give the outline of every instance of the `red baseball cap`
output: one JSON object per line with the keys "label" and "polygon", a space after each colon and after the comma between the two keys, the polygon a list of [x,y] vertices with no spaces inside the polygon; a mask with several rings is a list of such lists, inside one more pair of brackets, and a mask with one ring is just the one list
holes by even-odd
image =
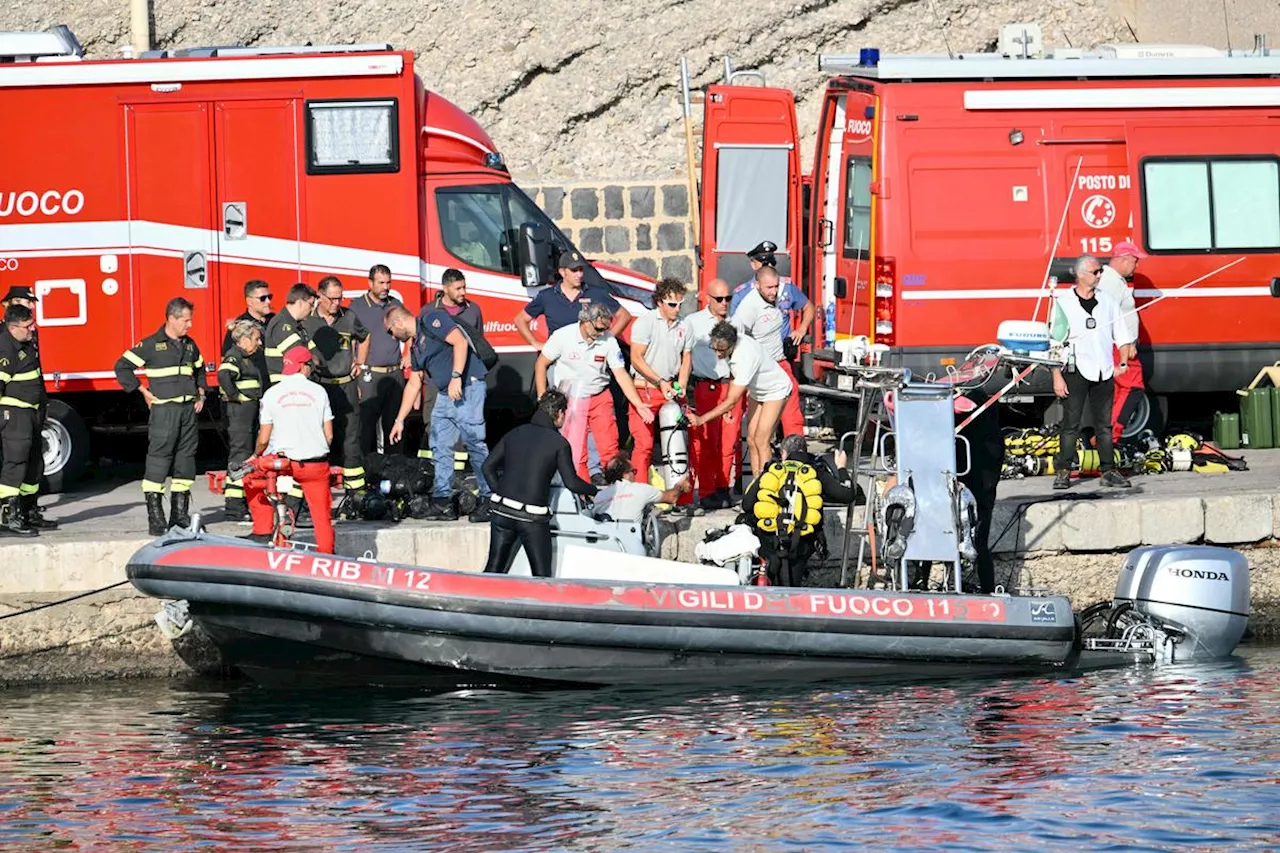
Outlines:
{"label": "red baseball cap", "polygon": [[1149,256],[1137,246],[1133,241],[1122,241],[1115,245],[1112,257],[1116,258],[1130,256],[1139,259],[1147,258]]}
{"label": "red baseball cap", "polygon": [[288,375],[296,373],[301,369],[302,365],[309,363],[311,360],[311,352],[306,346],[298,345],[289,349],[283,356],[283,374]]}

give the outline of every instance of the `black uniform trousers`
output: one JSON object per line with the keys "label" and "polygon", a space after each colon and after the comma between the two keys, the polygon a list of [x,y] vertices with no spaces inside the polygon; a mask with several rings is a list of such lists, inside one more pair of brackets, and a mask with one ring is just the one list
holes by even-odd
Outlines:
{"label": "black uniform trousers", "polygon": [[406,380],[401,369],[397,367],[388,373],[373,372],[368,383],[358,378],[360,409],[360,448],[365,457],[377,450],[378,429],[382,430],[384,452],[389,452],[391,446],[389,435],[398,413]]}
{"label": "black uniform trousers", "polygon": [[1060,447],[1055,462],[1055,471],[1067,471],[1076,459],[1076,444],[1083,426],[1090,426],[1094,429],[1099,457],[1099,468],[1104,473],[1114,468],[1114,446],[1112,436],[1112,412],[1114,396],[1114,382],[1112,378],[1094,382],[1086,379],[1077,370],[1063,373],[1069,395],[1062,400],[1064,413],[1060,429]]}
{"label": "black uniform trousers", "polygon": [[245,497],[242,481],[232,479],[229,473],[242,467],[246,460],[252,456],[256,443],[256,437],[258,429],[259,400],[241,401],[225,401],[228,437],[228,475],[223,494],[228,499]]}
{"label": "black uniform trousers", "polygon": [[349,380],[340,384],[334,384],[328,379],[321,381],[327,393],[333,416],[333,439],[331,443],[329,460],[331,465],[341,465],[343,469],[343,485],[348,491],[365,488],[364,451],[362,447],[362,430],[360,402],[358,398],[357,380]]}
{"label": "black uniform trousers", "polygon": [[490,541],[488,558],[484,571],[488,573],[508,573],[513,563],[518,548],[523,544],[532,575],[536,577],[552,578],[552,541],[550,519],[549,515],[533,521],[530,517],[517,517],[515,512],[495,505],[490,514]]}
{"label": "black uniform trousers", "polygon": [[37,409],[14,406],[2,406],[0,410],[0,435],[3,451],[3,465],[0,469],[0,500],[30,494],[36,494],[44,472],[43,445],[41,438],[41,415]]}
{"label": "black uniform trousers", "polygon": [[165,479],[172,475],[171,492],[189,492],[194,482],[196,470],[195,458],[198,447],[198,433],[197,418],[193,402],[153,403],[149,418],[149,442],[142,488],[144,492],[163,492]]}

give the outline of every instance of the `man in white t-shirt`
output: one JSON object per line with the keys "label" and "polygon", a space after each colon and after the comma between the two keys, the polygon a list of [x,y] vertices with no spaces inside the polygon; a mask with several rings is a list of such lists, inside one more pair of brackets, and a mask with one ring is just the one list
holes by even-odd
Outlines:
{"label": "man in white t-shirt", "polygon": [[[631,328],[631,366],[638,395],[654,418],[667,401],[685,394],[691,368],[691,354],[687,345],[688,328],[678,317],[686,291],[683,283],[673,278],[663,278],[655,286],[653,311],[639,313]],[[640,412],[633,405],[628,412],[629,427],[633,440],[633,458],[645,477],[653,461],[654,431],[651,421],[642,421]]]}
{"label": "man in white t-shirt", "polygon": [[596,516],[607,515],[615,521],[641,522],[645,508],[658,503],[674,504],[683,495],[691,490],[690,477],[684,477],[671,488],[663,491],[645,482],[636,481],[637,469],[627,454],[620,454],[608,462],[602,472],[606,485],[594,498],[593,511]]}
{"label": "man in white t-shirt", "polygon": [[535,389],[539,399],[547,391],[547,369],[555,363],[557,385],[570,401],[562,433],[572,446],[577,472],[582,479],[588,479],[586,434],[590,431],[601,459],[609,460],[618,454],[617,422],[609,386],[610,372],[616,378],[626,398],[636,410],[643,424],[652,423],[654,416],[638,395],[629,375],[617,341],[609,331],[614,311],[605,303],[593,302],[581,308],[578,323],[563,327],[552,333],[544,345],[535,363]]}
{"label": "man in white t-shirt", "polygon": [[[301,488],[314,522],[317,549],[324,553],[334,554],[334,538],[328,455],[333,436],[333,415],[328,395],[324,387],[309,380],[312,368],[311,351],[305,346],[298,345],[283,354],[283,378],[263,395],[260,406],[260,428],[251,464],[262,454],[286,457],[291,463],[291,476]],[[246,497],[253,520],[253,530],[249,537],[258,541],[269,541],[274,521],[262,484],[251,477],[245,484]]]}
{"label": "man in white t-shirt", "polygon": [[[783,329],[787,322],[786,316],[777,305],[781,282],[776,269],[763,265],[755,274],[755,285],[753,291],[747,294],[732,313],[731,321],[738,330],[753,338],[761,347],[766,357],[774,361],[795,385],[795,378],[790,363],[786,358],[783,342]],[[799,393],[792,395],[786,403],[780,416],[784,435],[804,435],[804,421],[799,405]]]}
{"label": "man in white t-shirt", "polygon": [[1110,263],[1103,267],[1097,289],[1117,303],[1128,337],[1135,342],[1123,350],[1113,347],[1113,362],[1116,367],[1123,362],[1127,364],[1127,369],[1114,375],[1115,390],[1112,411],[1112,442],[1120,441],[1124,426],[1145,389],[1143,370],[1137,358],[1137,346],[1140,328],[1133,288],[1127,280],[1135,274],[1139,261],[1147,255],[1134,243],[1126,240],[1116,244]]}
{"label": "man in white t-shirt", "polygon": [[724,401],[708,412],[695,415],[690,420],[691,426],[698,427],[713,421],[731,411],[744,396],[748,398],[747,423],[747,442],[751,460],[751,473],[758,476],[772,456],[770,442],[785,404],[793,395],[795,384],[788,374],[762,351],[761,344],[744,334],[740,335],[734,325],[722,321],[710,332],[710,345],[720,358],[727,362],[732,384]]}

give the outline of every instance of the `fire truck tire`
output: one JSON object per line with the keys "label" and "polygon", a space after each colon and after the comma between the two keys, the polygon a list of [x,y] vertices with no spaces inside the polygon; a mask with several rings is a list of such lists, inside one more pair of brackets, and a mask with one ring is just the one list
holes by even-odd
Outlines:
{"label": "fire truck tire", "polygon": [[80,478],[84,473],[89,455],[89,434],[83,420],[75,410],[60,400],[51,400],[48,404],[48,417],[42,432],[45,466],[45,474],[42,484],[42,491],[48,493],[60,492]]}
{"label": "fire truck tire", "polygon": [[1162,433],[1167,422],[1168,410],[1168,398],[1164,396],[1159,396],[1143,391],[1138,400],[1137,405],[1125,426],[1121,438],[1130,438],[1138,435],[1145,430],[1151,430],[1158,438]]}

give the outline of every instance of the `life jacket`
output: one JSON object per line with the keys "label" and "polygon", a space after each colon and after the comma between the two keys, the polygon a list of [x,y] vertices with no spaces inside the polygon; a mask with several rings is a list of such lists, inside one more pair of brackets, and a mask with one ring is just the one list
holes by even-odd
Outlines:
{"label": "life jacket", "polygon": [[813,533],[822,520],[822,486],[816,468],[806,463],[790,460],[782,462],[773,462],[760,474],[753,512],[757,528],[765,533],[806,536]]}

